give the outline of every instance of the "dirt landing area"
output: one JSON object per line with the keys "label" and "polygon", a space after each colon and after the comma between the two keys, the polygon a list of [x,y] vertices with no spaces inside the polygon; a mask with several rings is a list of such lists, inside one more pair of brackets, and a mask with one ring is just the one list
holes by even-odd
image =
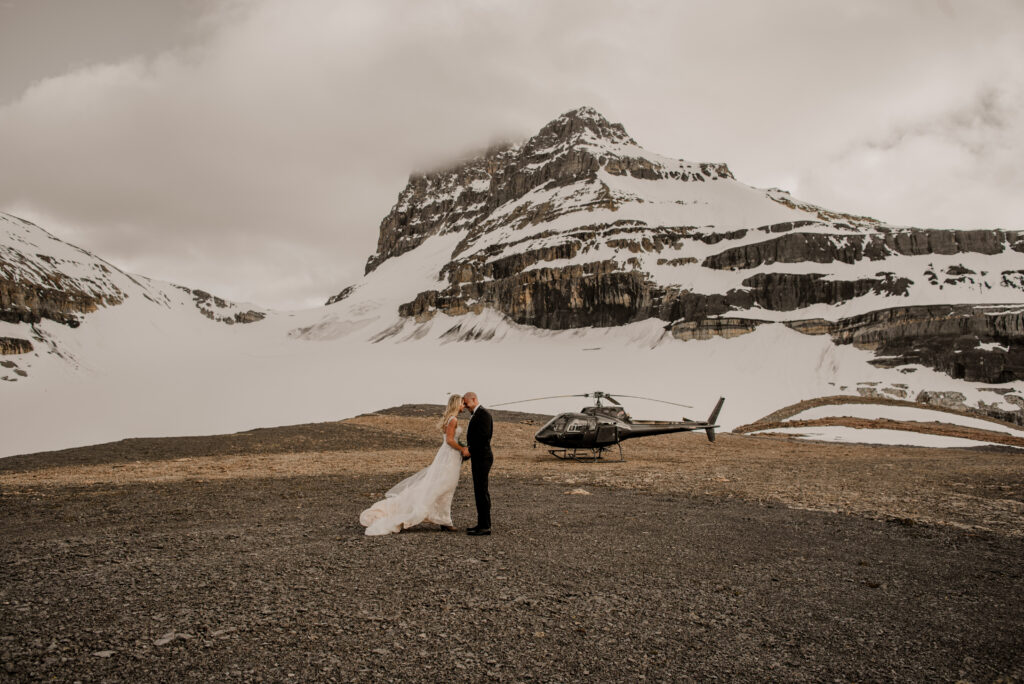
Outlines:
{"label": "dirt landing area", "polygon": [[[656,493],[717,496],[912,523],[938,524],[1015,536],[1024,536],[1024,453],[1014,449],[948,449],[809,443],[780,437],[721,434],[713,445],[702,432],[625,441],[625,462],[574,463],[557,460],[542,447],[534,448],[532,436],[547,417],[530,414],[495,412],[501,425],[494,436],[495,473],[567,485],[603,485]],[[440,441],[434,426],[440,406],[405,406],[340,422],[257,430],[229,435],[164,439],[137,439],[77,449],[0,459],[0,488],[10,493],[42,488],[290,476],[408,474],[428,465]]]}
{"label": "dirt landing area", "polygon": [[[0,680],[114,681],[240,680],[245,681],[627,680],[856,681],[1020,681],[1024,676],[1024,543],[1022,528],[1024,457],[1010,452],[817,445],[723,434],[714,446],[695,434],[627,442],[625,463],[564,463],[529,445],[540,418],[521,414],[497,414],[493,484],[495,535],[481,538],[420,528],[388,538],[364,538],[357,514],[399,478],[429,463],[436,448],[433,407],[407,407],[338,423],[201,438],[141,440],[0,460]],[[472,486],[466,465],[453,510],[457,525],[473,520]]]}

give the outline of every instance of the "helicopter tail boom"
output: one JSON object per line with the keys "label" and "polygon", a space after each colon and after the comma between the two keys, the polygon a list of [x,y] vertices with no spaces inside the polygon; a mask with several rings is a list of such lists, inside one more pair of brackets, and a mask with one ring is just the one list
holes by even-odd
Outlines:
{"label": "helicopter tail boom", "polygon": [[722,396],[718,401],[707,421],[708,427],[704,429],[710,442],[714,442],[716,438],[715,428],[718,427],[715,423],[717,419],[725,400]]}

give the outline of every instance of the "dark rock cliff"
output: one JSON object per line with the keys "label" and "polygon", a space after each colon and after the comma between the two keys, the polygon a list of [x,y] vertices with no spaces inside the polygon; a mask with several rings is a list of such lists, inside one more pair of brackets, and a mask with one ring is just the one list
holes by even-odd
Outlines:
{"label": "dark rock cliff", "polygon": [[0,337],[0,355],[11,355],[27,353],[33,351],[33,346],[30,341],[20,338]]}
{"label": "dark rock cliff", "polygon": [[877,261],[893,255],[949,255],[967,253],[990,255],[998,254],[1008,247],[1024,254],[1024,235],[1014,231],[978,230],[969,231],[922,229],[905,229],[891,230],[880,228],[881,233],[869,234],[834,235],[805,233],[792,233],[772,239],[728,249],[707,258],[701,263],[704,267],[718,269],[749,269],[768,264],[812,262],[825,264],[836,262],[851,264],[864,259]]}
{"label": "dark rock cliff", "polygon": [[444,290],[423,292],[399,309],[401,315],[422,319],[440,310],[453,315],[480,311],[485,307],[499,310],[518,323],[549,329],[562,329],[590,326],[616,326],[656,317],[667,322],[702,319],[756,306],[776,311],[790,311],[812,304],[838,304],[870,293],[892,295],[905,294],[910,281],[888,274],[852,281],[826,279],[823,274],[756,274],[743,281],[745,288],[733,289],[721,294],[704,294],[658,285],[641,270],[620,270],[615,262],[603,261],[556,268],[544,267],[501,275],[491,275],[489,279],[471,277]]}
{"label": "dark rock cliff", "polygon": [[0,320],[12,323],[36,323],[45,318],[64,324],[76,326],[79,318],[76,314],[89,314],[99,307],[120,304],[124,298],[123,292],[96,294],[84,290],[72,279],[51,278],[50,286],[43,286],[5,277],[0,263]]}
{"label": "dark rock cliff", "polygon": [[[803,319],[783,322],[786,326],[803,334],[830,335],[837,344],[848,344],[875,352],[874,365],[892,368],[919,365],[932,368],[958,379],[993,384],[1024,380],[1024,307],[1007,306],[933,305],[888,308],[831,322],[823,319]],[[724,317],[690,321],[678,321],[670,326],[672,335],[682,340],[707,339],[714,336],[733,337],[751,332],[769,322],[757,319]]]}
{"label": "dark rock cliff", "polygon": [[838,344],[850,344],[874,351],[878,357],[873,363],[889,367],[911,364],[918,364],[933,368],[956,378],[983,383],[1003,383],[1024,379],[1024,312],[1017,308],[938,305],[887,309],[841,320],[832,325],[829,333]]}

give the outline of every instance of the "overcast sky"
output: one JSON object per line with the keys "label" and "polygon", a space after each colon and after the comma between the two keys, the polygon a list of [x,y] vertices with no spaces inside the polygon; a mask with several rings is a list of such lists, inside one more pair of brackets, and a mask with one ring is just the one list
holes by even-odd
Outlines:
{"label": "overcast sky", "polygon": [[0,209],[26,218],[132,272],[205,289],[228,298],[281,308],[318,305],[360,276],[382,220],[413,170],[434,166],[501,139],[524,139],[559,114],[582,105],[594,106],[651,151],[693,161],[725,161],[743,183],[787,189],[801,199],[910,226],[1024,228],[1024,3],[1019,0],[733,0],[683,1],[538,0],[478,1],[367,0],[0,0]]}

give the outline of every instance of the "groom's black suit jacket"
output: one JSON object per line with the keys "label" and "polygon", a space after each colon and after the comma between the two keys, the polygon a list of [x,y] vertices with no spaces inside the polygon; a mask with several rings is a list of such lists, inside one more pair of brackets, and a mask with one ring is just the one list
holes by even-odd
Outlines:
{"label": "groom's black suit jacket", "polygon": [[491,441],[493,429],[493,423],[491,415],[481,405],[473,414],[467,429],[467,445],[472,460],[493,460],[493,454],[491,448]]}

